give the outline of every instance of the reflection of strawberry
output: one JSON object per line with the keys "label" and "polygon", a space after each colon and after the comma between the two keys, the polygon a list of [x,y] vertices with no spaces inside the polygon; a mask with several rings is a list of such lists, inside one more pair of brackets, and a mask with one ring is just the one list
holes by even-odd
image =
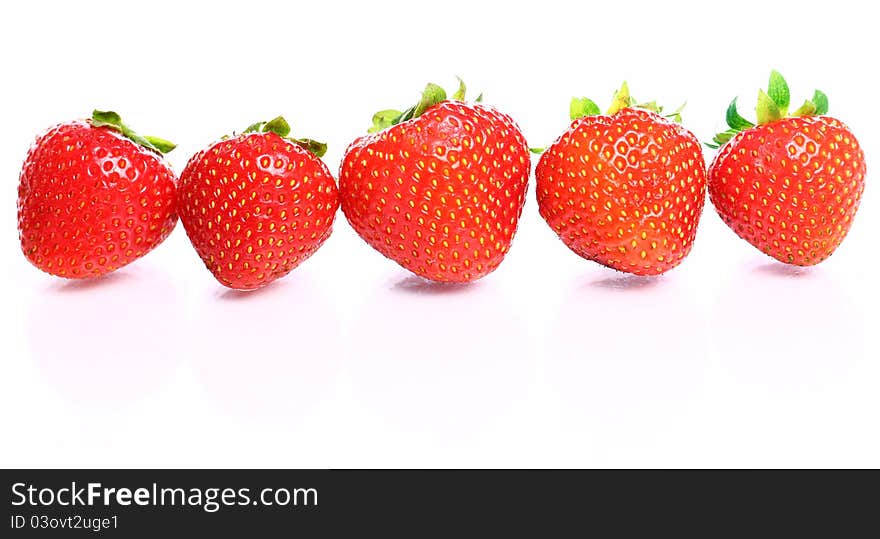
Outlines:
{"label": "reflection of strawberry", "polygon": [[420,102],[405,112],[383,111],[375,115],[372,133],[353,142],[346,153],[340,171],[341,204],[345,215],[358,234],[378,251],[420,276],[437,281],[466,282],[485,276],[499,265],[510,247],[524,202],[530,168],[528,149],[521,133],[511,118],[486,105],[464,103],[464,84],[450,101],[442,88],[429,83]]}
{"label": "reflection of strawberry", "polygon": [[[571,111],[572,123],[566,132],[543,153],[536,170],[537,184],[536,190],[540,213],[568,247],[581,256],[618,270],[640,275],[660,274],[678,265],[691,250],[705,198],[706,182],[705,166],[699,142],[687,129],[659,114],[661,110],[655,103],[635,106],[624,83],[607,115],[600,115],[596,104],[585,98],[572,100]],[[681,120],[677,110],[670,117]]]}
{"label": "reflection of strawberry", "polygon": [[259,288],[285,275],[314,253],[329,236],[338,204],[338,192],[333,177],[320,157],[326,150],[326,146],[308,139],[287,139],[291,127],[279,116],[270,122],[254,124],[238,136],[221,140],[192,157],[181,176],[179,194],[179,208],[181,220],[194,247],[208,268],[219,282],[228,287],[243,290]]}
{"label": "reflection of strawberry", "polygon": [[741,237],[765,253],[782,262],[804,266],[816,264],[830,256],[843,240],[850,228],[864,189],[866,166],[863,152],[853,134],[842,122],[824,115],[828,108],[827,97],[819,91],[788,117],[789,89],[781,75],[775,71],[771,74],[768,92],[760,91],[757,107],[757,126],[739,116],[734,99],[727,111],[727,119],[730,129],[715,136],[714,143],[724,144],[709,169],[709,191],[711,200],[722,219]]}
{"label": "reflection of strawberry", "polygon": [[22,249],[28,260],[41,270],[61,277],[80,278],[100,276],[126,265],[150,251],[167,237],[176,224],[175,201],[176,177],[161,155],[173,149],[174,145],[163,139],[139,136],[126,125],[116,113],[95,111],[91,119],[60,124],[39,138],[30,150],[21,172],[18,194],[18,224]]}

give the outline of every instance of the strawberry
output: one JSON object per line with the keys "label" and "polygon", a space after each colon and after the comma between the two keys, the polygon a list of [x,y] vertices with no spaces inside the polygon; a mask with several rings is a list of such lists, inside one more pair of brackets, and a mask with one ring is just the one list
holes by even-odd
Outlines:
{"label": "strawberry", "polygon": [[723,145],[709,168],[709,194],[718,214],[735,233],[766,254],[784,263],[801,266],[815,265],[830,256],[843,240],[850,228],[864,190],[866,166],[863,152],[856,138],[846,125],[834,118],[826,116],[829,101],[823,92],[816,90],[813,97],[788,116],[790,93],[784,78],[773,70],[767,92],[759,91],[756,125],[740,116],[734,98],[727,111],[728,131],[717,134],[711,147]]}
{"label": "strawberry", "polygon": [[661,274],[678,265],[691,250],[705,199],[706,185],[705,165],[699,142],[692,133],[680,125],[680,109],[667,117],[659,115],[662,109],[653,102],[635,106],[625,82],[615,96],[607,115],[600,115],[598,106],[587,98],[574,98],[571,103],[571,125],[543,154],[536,168],[536,194],[541,215],[567,246],[580,256],[617,270],[640,275]]}
{"label": "strawberry", "polygon": [[343,212],[354,229],[373,248],[419,276],[439,282],[469,282],[480,278],[495,270],[509,250],[525,200],[530,164],[527,145],[518,127],[510,117],[482,104],[464,102],[465,87],[462,82],[452,99],[446,99],[446,92],[437,85],[428,84],[419,103],[404,112],[389,110],[376,113],[370,134],[355,140],[346,151],[340,170],[340,192]]}
{"label": "strawberry", "polygon": [[37,139],[28,154],[21,172],[18,193],[18,227],[22,250],[28,260],[39,269],[57,276],[69,278],[84,278],[101,276],[133,262],[160,244],[174,228],[177,218],[175,207],[176,176],[161,156],[174,148],[173,144],[163,139],[139,136],[114,112],[95,111],[90,119],[59,124]]}
{"label": "strawberry", "polygon": [[237,136],[220,140],[192,157],[181,174],[178,203],[182,223],[192,244],[208,269],[220,283],[230,288],[244,290],[256,289],[286,275],[315,252],[330,235],[335,215],[339,205],[337,185],[321,158],[326,150],[326,145],[307,139],[289,139],[290,126],[281,116],[271,121],[254,124]]}

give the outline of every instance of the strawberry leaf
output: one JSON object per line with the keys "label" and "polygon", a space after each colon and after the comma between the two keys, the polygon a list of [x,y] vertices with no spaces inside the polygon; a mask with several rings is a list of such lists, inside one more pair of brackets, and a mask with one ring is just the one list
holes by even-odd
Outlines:
{"label": "strawberry leaf", "polygon": [[257,122],[247,127],[242,133],[273,133],[305,149],[320,158],[324,156],[327,150],[327,144],[308,138],[294,138],[289,136],[292,128],[283,116],[279,116],[267,122]]}
{"label": "strawberry leaf", "polygon": [[739,131],[753,127],[755,127],[753,123],[740,116],[737,109],[737,98],[734,98],[728,107],[726,114],[726,122],[730,128]]}
{"label": "strawberry leaf", "polygon": [[720,146],[726,143],[740,132],[738,131],[730,129],[723,132],[717,134],[713,137],[712,141]]}
{"label": "strawberry leaf", "polygon": [[397,121],[402,115],[401,111],[391,109],[380,111],[372,117],[373,125],[368,131],[368,133],[373,133],[381,131],[397,123]]}
{"label": "strawberry leaf", "polygon": [[570,103],[570,119],[574,120],[582,117],[599,115],[601,112],[597,104],[593,101],[585,97],[578,98],[573,96]]}
{"label": "strawberry leaf", "polygon": [[459,86],[457,90],[452,97],[453,100],[461,101],[465,101],[466,90],[466,86],[464,82],[460,77],[456,77],[459,82]]}
{"label": "strawberry leaf", "polygon": [[[674,111],[670,114],[665,115],[665,117],[671,119],[676,123],[682,123],[682,112],[686,106],[688,102],[685,102]],[[660,107],[660,108],[662,112],[662,107]]]}
{"label": "strawberry leaf", "polygon": [[817,109],[816,105],[811,101],[807,100],[797,109],[790,114],[793,116],[810,116],[815,115]]}
{"label": "strawberry leaf", "polygon": [[431,107],[445,100],[446,100],[446,91],[441,87],[433,83],[428,83],[422,93],[422,97],[418,103],[405,111],[398,117],[393,120],[391,125],[395,125],[415,118],[421,115]]}
{"label": "strawberry leaf", "polygon": [[[422,97],[417,104],[410,107],[403,112],[393,109],[389,109],[377,112],[372,119],[373,125],[368,129],[368,133],[377,133],[387,128],[418,117],[435,105],[447,100],[447,93],[442,87],[433,83],[428,83],[422,93]],[[459,86],[452,96],[451,100],[464,101],[466,94],[466,85],[461,77],[456,77],[459,82]],[[483,99],[482,93],[476,98],[475,103],[481,103]]]}
{"label": "strawberry leaf", "polygon": [[294,139],[294,142],[318,157],[323,157],[326,153],[328,147],[326,143],[316,141],[312,139],[306,138]]}
{"label": "strawberry leaf", "polygon": [[630,94],[627,82],[625,80],[618,91],[613,96],[611,105],[607,113],[609,115],[613,115],[626,108],[631,106],[634,102]]}
{"label": "strawberry leaf", "polygon": [[[634,107],[652,112],[659,115],[663,113],[664,107],[660,106],[655,100],[641,103],[637,103],[631,95],[628,87],[628,83],[624,81],[619,89],[615,92],[610,106],[606,114],[613,115],[626,108]],[[589,116],[601,115],[601,111],[598,105],[590,99],[585,97],[573,97],[570,102],[570,119],[573,120]],[[681,112],[687,104],[683,103],[680,107],[671,113],[663,116],[681,124]]]}
{"label": "strawberry leaf", "polygon": [[262,128],[262,132],[272,132],[284,138],[290,134],[291,128],[287,121],[282,116],[278,116],[265,124]]}
{"label": "strawberry leaf", "polygon": [[788,85],[782,75],[778,71],[773,70],[770,76],[767,94],[776,105],[780,112],[782,117],[786,116],[790,103],[790,93]]}
{"label": "strawberry leaf", "polygon": [[828,110],[828,97],[823,92],[819,90],[815,90],[812,100],[816,107],[815,115],[823,115],[827,114]]}
{"label": "strawberry leaf", "polygon": [[758,124],[761,125],[782,119],[784,116],[777,103],[766,93],[763,90],[759,90],[758,99],[756,110]]}
{"label": "strawberry leaf", "polygon": [[637,104],[636,107],[653,112],[659,114],[663,111],[663,107],[657,104],[656,100],[653,101]]}
{"label": "strawberry leaf", "polygon": [[392,125],[396,125],[405,121],[407,121],[415,117],[414,114],[416,109],[416,105],[410,107],[406,110],[397,118],[393,121]]}
{"label": "strawberry leaf", "polygon": [[94,110],[90,121],[93,126],[98,127],[106,127],[115,130],[133,142],[143,147],[160,154],[164,154],[169,152],[177,146],[168,140],[157,137],[146,137],[140,135],[123,122],[119,114],[113,111],[104,111]]}
{"label": "strawberry leaf", "polygon": [[94,110],[92,117],[92,124],[98,126],[113,127],[119,129],[124,125],[120,115],[114,111],[104,111]]}
{"label": "strawberry leaf", "polygon": [[445,100],[446,100],[446,91],[441,87],[433,83],[426,84],[426,86],[421,99],[415,107],[413,114],[413,117],[417,117],[423,114],[427,110],[433,106]]}
{"label": "strawberry leaf", "polygon": [[176,148],[176,144],[160,137],[148,136],[143,137],[155,148],[161,153],[164,154],[168,153]]}
{"label": "strawberry leaf", "polygon": [[[446,91],[439,85],[432,83],[428,83],[422,93],[421,98],[418,103],[408,108],[402,112],[394,109],[388,109],[375,113],[372,118],[373,125],[368,129],[368,133],[373,134],[420,116],[432,107],[448,99]],[[450,100],[465,101],[467,86],[461,77],[456,77],[459,83],[457,90],[453,94]],[[484,97],[481,92],[473,102],[481,103]]]}
{"label": "strawberry leaf", "polygon": [[[770,75],[767,93],[759,90],[756,108],[757,118],[757,125],[764,125],[788,117],[801,117],[827,114],[828,108],[828,97],[819,90],[815,90],[812,99],[805,100],[803,104],[794,111],[789,113],[790,97],[790,90],[785,80],[778,71],[773,70]],[[708,147],[718,147],[714,144],[722,144],[731,138],[726,133],[734,133],[746,130],[756,126],[738,114],[737,107],[737,101],[735,97],[728,107],[726,114],[726,120],[730,129],[717,135],[713,140],[713,144],[705,143]]]}

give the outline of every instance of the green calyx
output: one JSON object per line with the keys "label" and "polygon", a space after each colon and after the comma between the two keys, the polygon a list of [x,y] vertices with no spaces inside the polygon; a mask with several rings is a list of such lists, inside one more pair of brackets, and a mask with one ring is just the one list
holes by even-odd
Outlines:
{"label": "green calyx", "polygon": [[[772,70],[770,77],[767,91],[759,90],[756,108],[756,117],[757,125],[764,125],[784,118],[820,115],[826,114],[828,110],[828,97],[819,90],[815,90],[812,99],[807,100],[796,110],[789,112],[791,100],[789,86],[781,74],[777,70]],[[728,129],[715,135],[711,142],[704,143],[709,147],[717,149],[742,131],[755,127],[756,124],[742,117],[737,111],[737,98],[734,98],[728,107],[726,114]]]}
{"label": "green calyx", "polygon": [[[627,83],[625,80],[619,89],[615,92],[610,106],[606,113],[608,115],[614,115],[626,108],[639,108],[663,115],[663,108],[654,101],[644,102],[640,103],[631,96]],[[583,117],[601,115],[600,107],[591,99],[584,97],[573,97],[570,103],[570,119],[573,120]],[[676,122],[681,123],[681,112],[685,105],[683,105],[671,113],[664,116]]]}
{"label": "green calyx", "polygon": [[296,144],[312,153],[318,157],[323,157],[327,150],[327,144],[308,138],[298,138],[290,137],[291,127],[283,116],[279,116],[268,122],[258,122],[251,125],[246,128],[242,133],[274,133],[287,140]]}
{"label": "green calyx", "polygon": [[113,111],[104,111],[94,110],[90,122],[94,127],[106,127],[116,131],[137,144],[145,148],[160,154],[167,154],[177,146],[168,140],[152,136],[144,136],[140,135],[123,122],[119,114]]}
{"label": "green calyx", "polygon": [[[621,86],[613,95],[611,104],[605,115],[614,115],[627,108],[638,108],[656,113],[672,120],[677,123],[681,123],[682,118],[681,113],[687,103],[683,104],[670,114],[663,114],[663,107],[654,101],[640,103],[631,96],[627,83],[625,80]],[[571,121],[590,116],[598,116],[602,114],[601,110],[596,102],[586,97],[573,97],[570,102],[569,113]],[[537,147],[529,149],[532,153],[539,154],[543,153],[547,148]]]}
{"label": "green calyx", "polygon": [[[372,118],[373,126],[368,129],[368,133],[375,133],[397,124],[416,118],[435,105],[447,100],[447,92],[440,86],[433,83],[428,83],[423,91],[420,101],[404,111],[389,109],[377,112]],[[463,80],[458,76],[459,86],[450,99],[464,102],[467,88]],[[483,98],[481,93],[474,102],[481,103]]]}

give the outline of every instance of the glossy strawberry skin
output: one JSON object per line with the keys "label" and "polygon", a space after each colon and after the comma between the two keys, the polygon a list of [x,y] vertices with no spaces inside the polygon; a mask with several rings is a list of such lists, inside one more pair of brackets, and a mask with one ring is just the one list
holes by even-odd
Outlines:
{"label": "glossy strawberry skin", "polygon": [[787,118],[752,128],[738,134],[722,147],[709,169],[709,195],[719,215],[738,235],[766,254],[784,263],[803,266],[814,265],[827,258],[840,245],[850,228],[864,190],[866,167],[863,151],[855,137],[845,125],[836,119],[824,116]]}
{"label": "glossy strawberry skin", "polygon": [[31,263],[47,273],[66,278],[85,278],[101,276],[133,262],[160,244],[174,228],[177,218],[175,207],[176,178],[172,170],[159,155],[143,148],[109,128],[95,127],[83,120],[57,125],[37,139],[28,154],[21,172],[18,193],[18,226],[22,251]]}
{"label": "glossy strawberry skin", "polygon": [[439,282],[468,282],[481,278],[496,269],[510,248],[525,199],[530,169],[528,147],[519,129],[511,118],[487,106],[456,101],[443,101],[429,109],[421,116],[356,140],[348,149],[341,165],[340,186],[342,209],[351,225],[366,242],[381,253],[417,275]]}
{"label": "glossy strawberry skin", "polygon": [[230,288],[244,290],[256,289],[286,275],[315,252],[331,234],[335,214],[339,206],[338,189],[330,172],[321,160],[297,144],[274,133],[247,133],[215,143],[191,158],[181,176],[178,198],[181,220],[193,246],[207,267],[220,283]]}
{"label": "glossy strawberry skin", "polygon": [[543,153],[536,170],[536,194],[541,215],[569,248],[579,255],[614,269],[639,275],[654,275],[663,273],[678,265],[691,250],[704,203],[706,190],[706,171],[700,145],[694,135],[681,126],[649,111],[627,108],[612,116],[588,116],[574,120],[567,131]]}

